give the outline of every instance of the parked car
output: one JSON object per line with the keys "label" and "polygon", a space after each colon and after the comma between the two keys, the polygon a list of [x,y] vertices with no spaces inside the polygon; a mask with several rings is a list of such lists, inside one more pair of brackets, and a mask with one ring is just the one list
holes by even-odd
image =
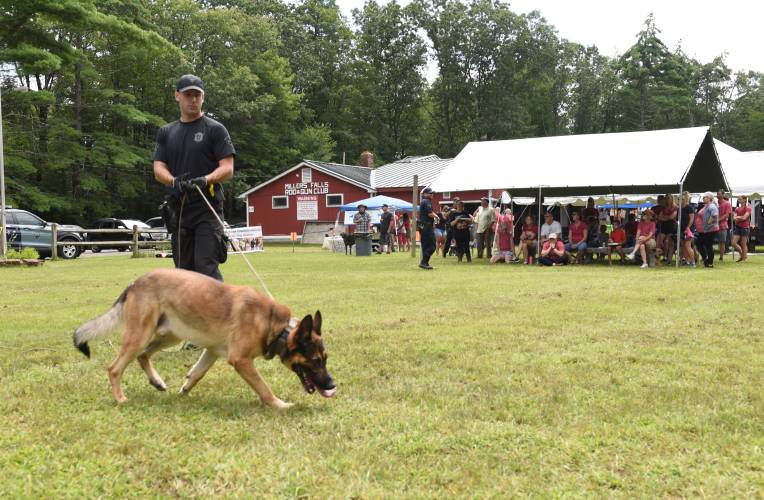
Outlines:
{"label": "parked car", "polygon": [[[142,229],[150,229],[150,226],[141,221],[128,219],[106,218],[102,218],[95,221],[91,224],[91,229],[122,229],[132,231],[133,226],[137,226],[139,230]],[[119,242],[123,241],[128,242],[132,242],[132,233],[98,233],[88,232],[86,235],[88,241],[95,242]],[[92,252],[97,253],[104,249],[116,249],[121,252],[133,249],[131,245],[108,245],[98,244],[90,247]],[[150,233],[139,233],[139,240],[144,241],[149,241],[152,239]]]}
{"label": "parked car", "polygon": [[153,240],[165,240],[170,239],[166,229],[164,221],[162,217],[154,217],[146,220],[145,222],[150,228],[155,229],[161,229],[165,232],[150,233]]}
{"label": "parked car", "polygon": [[[45,221],[36,215],[25,210],[15,209],[6,209],[7,231],[7,237],[9,246],[14,249],[19,250],[23,248],[33,248],[43,257],[51,257],[52,234],[51,223]],[[63,225],[57,224],[58,255],[65,259],[73,259],[79,256],[83,250],[83,246],[71,245],[70,243],[83,241],[82,233],[85,229],[76,225]]]}

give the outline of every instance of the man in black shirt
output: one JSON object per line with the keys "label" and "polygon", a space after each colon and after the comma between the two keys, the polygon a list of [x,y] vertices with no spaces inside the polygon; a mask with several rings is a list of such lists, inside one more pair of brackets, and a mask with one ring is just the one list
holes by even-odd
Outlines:
{"label": "man in black shirt", "polygon": [[429,263],[430,258],[435,251],[436,245],[434,230],[434,224],[437,219],[437,215],[433,212],[431,198],[433,192],[431,188],[427,187],[422,190],[422,200],[419,207],[418,223],[417,223],[420,233],[422,257],[419,267],[423,269],[432,270],[433,268]]}
{"label": "man in black shirt", "polygon": [[380,223],[379,227],[380,231],[380,244],[382,247],[382,252],[390,254],[392,245],[391,238],[391,230],[393,218],[393,214],[389,212],[389,208],[387,204],[382,205],[382,213],[380,217]]}
{"label": "man in black shirt", "polygon": [[221,183],[232,178],[235,150],[227,130],[223,125],[202,113],[204,98],[204,88],[201,79],[193,75],[184,75],[177,81],[175,94],[180,110],[180,119],[161,127],[157,134],[157,143],[153,158],[155,179],[166,186],[168,206],[175,212],[179,224],[168,221],[168,229],[172,234],[173,255],[176,267],[195,271],[223,281],[218,265],[226,260],[226,246],[223,229],[199,193],[197,185],[222,220],[223,192]]}

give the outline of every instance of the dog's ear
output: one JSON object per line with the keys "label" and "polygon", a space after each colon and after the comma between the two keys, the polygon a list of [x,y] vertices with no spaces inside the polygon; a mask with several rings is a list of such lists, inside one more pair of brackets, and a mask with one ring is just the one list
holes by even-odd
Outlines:
{"label": "dog's ear", "polygon": [[300,322],[297,328],[288,335],[287,345],[290,350],[296,349],[298,344],[310,339],[313,328],[313,319],[310,315],[306,315]]}
{"label": "dog's ear", "polygon": [[319,310],[318,309],[314,315],[313,322],[313,328],[319,337],[320,335],[321,337],[322,318],[321,314]]}

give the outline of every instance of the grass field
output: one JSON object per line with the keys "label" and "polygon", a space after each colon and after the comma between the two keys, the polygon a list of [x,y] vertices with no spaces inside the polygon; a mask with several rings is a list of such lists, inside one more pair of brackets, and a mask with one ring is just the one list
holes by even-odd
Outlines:
{"label": "grass field", "polygon": [[[92,343],[93,359],[89,361],[71,346],[71,333],[77,325],[105,311],[130,280],[170,261],[119,256],[46,263],[42,268],[0,270],[0,497],[301,497],[339,497],[674,496],[743,497],[764,495],[764,337],[762,333],[763,257],[752,257],[748,264],[725,263],[712,270],[609,268],[600,265],[554,268],[435,262],[437,271],[422,272],[408,255],[345,257],[312,249],[273,248],[252,258],[276,297],[298,316],[322,310],[330,371],[338,385],[338,395],[329,401],[304,393],[296,377],[274,361],[255,361],[277,396],[298,405],[282,415],[267,408],[225,362],[219,362],[186,399],[176,394],[198,351],[161,352],[154,359],[170,390],[162,394],[149,385],[136,362],[127,369],[124,384],[128,402],[119,408],[112,400],[105,369],[116,352],[117,337]],[[239,257],[233,255],[222,270],[228,283],[255,283]]]}

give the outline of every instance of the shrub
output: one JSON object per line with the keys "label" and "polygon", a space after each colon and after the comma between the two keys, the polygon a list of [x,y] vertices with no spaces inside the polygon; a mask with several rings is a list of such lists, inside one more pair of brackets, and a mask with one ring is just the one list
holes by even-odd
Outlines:
{"label": "shrub", "polygon": [[35,249],[31,248],[22,248],[20,252],[14,249],[9,249],[6,255],[8,259],[24,259],[35,260],[40,258],[39,253]]}

